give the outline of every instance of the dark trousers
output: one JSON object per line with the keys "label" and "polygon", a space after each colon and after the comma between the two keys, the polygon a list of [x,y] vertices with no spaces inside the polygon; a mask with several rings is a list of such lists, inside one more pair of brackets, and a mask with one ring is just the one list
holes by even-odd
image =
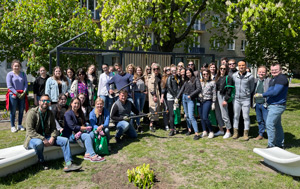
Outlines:
{"label": "dark trousers", "polygon": [[174,117],[175,117],[173,108],[174,102],[175,101],[167,101],[168,108],[169,112],[169,119],[170,125],[170,129],[174,129]]}

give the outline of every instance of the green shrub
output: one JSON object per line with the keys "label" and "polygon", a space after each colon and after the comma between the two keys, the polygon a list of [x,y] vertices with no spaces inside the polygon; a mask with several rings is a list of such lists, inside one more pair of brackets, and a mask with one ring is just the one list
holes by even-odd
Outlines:
{"label": "green shrub", "polygon": [[146,187],[150,189],[153,186],[154,182],[154,171],[150,169],[150,165],[149,164],[145,165],[145,163],[141,166],[137,166],[134,170],[134,167],[132,170],[128,169],[127,172],[129,182],[134,182],[134,184],[136,187],[145,189]]}

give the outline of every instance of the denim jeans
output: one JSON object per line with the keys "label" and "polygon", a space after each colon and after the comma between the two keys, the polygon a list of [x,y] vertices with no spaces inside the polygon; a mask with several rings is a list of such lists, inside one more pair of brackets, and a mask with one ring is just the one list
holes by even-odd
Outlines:
{"label": "denim jeans", "polygon": [[213,129],[208,116],[209,116],[209,115],[211,108],[212,101],[211,100],[207,100],[207,101],[202,102],[200,106],[198,106],[198,109],[200,117],[203,130],[203,131],[207,131],[206,127],[207,129],[208,127],[208,131],[211,132],[213,131]]}
{"label": "denim jeans", "polygon": [[284,147],[284,134],[281,122],[281,116],[287,107],[284,105],[269,105],[268,108],[268,114],[266,124],[267,131],[268,137],[268,146],[272,147],[276,146],[280,147]]}
{"label": "denim jeans", "polygon": [[[88,133],[82,133],[81,137],[80,138],[84,143],[86,150],[85,154],[90,154],[91,157],[95,155],[96,155],[96,154],[93,147],[94,136],[94,132],[90,132]],[[69,137],[69,141],[71,142],[75,142],[76,141],[74,135],[72,135]]]}
{"label": "denim jeans", "polygon": [[[144,110],[143,109],[146,97],[146,94],[139,92],[134,92],[134,104],[136,108],[140,111]],[[139,125],[140,125],[140,118],[136,118],[135,121],[136,119],[136,124]]]}
{"label": "denim jeans", "polygon": [[113,98],[109,98],[109,96],[101,95],[100,94],[100,98],[103,99],[104,103],[104,107],[110,112],[110,110],[114,100]]}
{"label": "denim jeans", "polygon": [[[58,136],[55,141],[54,144],[56,146],[60,146],[63,152],[65,162],[67,162],[72,161],[72,157],[70,149],[69,140],[65,137]],[[42,140],[37,138],[32,138],[29,143],[28,149],[34,149],[38,157],[39,162],[44,162],[44,158],[43,154],[44,148],[44,144]],[[44,137],[48,140],[52,137]]]}
{"label": "denim jeans", "polygon": [[133,138],[137,138],[137,134],[135,128],[134,130],[133,124],[132,126],[133,121],[130,121],[130,123],[126,121],[119,121],[116,126],[117,130],[116,137],[120,138],[124,133],[128,135],[129,137]]}
{"label": "denim jeans", "polygon": [[243,113],[244,123],[244,130],[249,130],[250,128],[250,115],[249,117],[250,109],[250,98],[245,98],[247,99],[234,99],[234,103],[233,101],[234,107],[234,128],[237,129],[239,128],[239,124],[241,109]]}
{"label": "denim jeans", "polygon": [[266,127],[266,122],[268,114],[268,109],[264,107],[264,104],[261,104],[257,103],[255,107],[256,114],[256,118],[258,123],[259,135],[262,136],[265,131]]}
{"label": "denim jeans", "polygon": [[11,127],[15,127],[15,115],[17,107],[19,108],[19,114],[18,121],[18,125],[22,125],[23,113],[24,113],[25,105],[25,98],[21,99],[17,98],[17,97],[10,94],[9,97],[9,101],[10,117]]}
{"label": "denim jeans", "polygon": [[187,125],[190,130],[192,125],[192,128],[193,126],[194,132],[198,133],[198,129],[197,122],[194,116],[194,109],[195,104],[193,100],[189,98],[188,99],[188,95],[183,94],[182,100],[185,114],[186,114],[187,121]]}

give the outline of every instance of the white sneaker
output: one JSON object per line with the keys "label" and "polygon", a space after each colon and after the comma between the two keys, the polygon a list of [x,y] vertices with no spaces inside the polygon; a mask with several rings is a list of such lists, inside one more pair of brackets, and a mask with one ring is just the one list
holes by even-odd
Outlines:
{"label": "white sneaker", "polygon": [[11,127],[11,132],[13,133],[17,132],[17,129],[15,127]]}
{"label": "white sneaker", "polygon": [[209,140],[210,139],[214,137],[214,132],[210,132],[208,136]]}
{"label": "white sneaker", "polygon": [[226,133],[223,137],[223,139],[226,139],[231,137],[232,136],[230,132],[226,132]]}
{"label": "white sneaker", "polygon": [[202,134],[202,138],[209,136],[208,135],[206,131],[205,130]]}
{"label": "white sneaker", "polygon": [[25,129],[22,125],[18,125],[18,130],[25,131]]}
{"label": "white sneaker", "polygon": [[223,136],[224,135],[224,131],[220,131],[220,130],[216,133],[214,133],[214,136]]}
{"label": "white sneaker", "polygon": [[167,124],[165,127],[166,131],[169,131],[169,126]]}

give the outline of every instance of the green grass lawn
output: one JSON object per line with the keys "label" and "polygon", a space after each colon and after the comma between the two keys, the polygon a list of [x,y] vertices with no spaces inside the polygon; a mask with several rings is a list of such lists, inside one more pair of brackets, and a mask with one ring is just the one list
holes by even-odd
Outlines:
{"label": "green grass lawn", "polygon": [[[137,140],[126,139],[122,144],[116,144],[114,139],[111,140],[112,146],[112,154],[106,157],[106,161],[101,163],[93,163],[83,160],[83,155],[78,155],[74,158],[77,163],[82,165],[83,171],[79,172],[65,173],[62,170],[64,163],[63,159],[50,162],[50,170],[42,171],[35,165],[12,175],[0,179],[0,188],[81,188],[134,188],[133,183],[128,183],[126,172],[128,168],[133,168],[144,163],[149,163],[151,168],[155,171],[157,181],[153,188],[300,188],[299,178],[295,178],[290,176],[279,173],[260,163],[264,159],[253,152],[253,148],[258,147],[263,148],[267,146],[267,140],[257,141],[251,139],[247,142],[240,140],[225,140],[221,137],[210,139],[205,138],[195,142],[192,135],[188,137],[183,134],[178,134],[173,137],[168,137],[168,132],[162,130],[158,130],[154,133],[147,132],[140,134]],[[300,155],[300,131],[299,127],[300,103],[300,88],[290,88],[289,93],[288,106],[282,118],[285,135],[287,150]],[[25,132],[20,132],[13,134],[7,129],[0,132],[0,148],[5,148],[11,146],[22,144],[24,140]],[[255,120],[255,112],[251,109],[251,123],[250,134],[252,138],[257,136],[258,129]]]}
{"label": "green grass lawn", "polygon": [[300,83],[300,79],[294,78],[292,79],[292,83],[297,84],[295,83]]}

